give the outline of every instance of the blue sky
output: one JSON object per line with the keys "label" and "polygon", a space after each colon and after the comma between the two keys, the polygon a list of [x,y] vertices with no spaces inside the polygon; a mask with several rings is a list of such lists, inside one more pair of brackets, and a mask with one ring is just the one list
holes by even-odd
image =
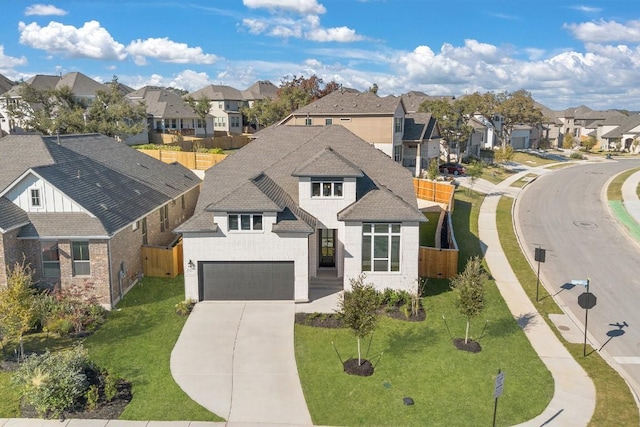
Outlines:
{"label": "blue sky", "polygon": [[41,3],[19,0],[1,0],[2,29],[0,33],[0,73],[13,80],[26,79],[36,74],[54,74],[79,71],[99,81],[109,81],[115,74],[119,81],[135,88],[147,85],[175,86],[192,92],[210,84],[225,84],[244,90],[257,80],[267,79],[278,85],[284,76],[315,74],[327,82],[333,79],[344,86],[364,90],[376,82],[380,95],[398,95],[415,89],[431,95],[459,95],[472,92],[529,90],[536,100],[555,110],[584,104],[594,109],[620,108],[640,111],[640,2],[636,0],[601,0],[585,2],[566,0],[437,0],[202,0],[64,1]]}

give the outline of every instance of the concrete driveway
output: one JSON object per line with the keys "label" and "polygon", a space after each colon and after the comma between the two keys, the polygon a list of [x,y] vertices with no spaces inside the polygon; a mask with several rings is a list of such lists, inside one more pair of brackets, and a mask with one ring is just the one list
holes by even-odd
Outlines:
{"label": "concrete driveway", "polygon": [[295,307],[293,302],[270,302],[201,302],[196,304],[185,325],[171,354],[171,372],[178,385],[195,401],[231,423],[244,423],[312,425],[311,418],[302,392],[294,354],[294,335],[293,330]]}

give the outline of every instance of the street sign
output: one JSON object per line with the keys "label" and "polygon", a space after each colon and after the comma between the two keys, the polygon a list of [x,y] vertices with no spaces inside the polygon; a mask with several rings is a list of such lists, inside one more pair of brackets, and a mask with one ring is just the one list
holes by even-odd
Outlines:
{"label": "street sign", "polygon": [[577,285],[586,286],[589,284],[588,280],[585,280],[575,279],[570,281],[572,285]]}
{"label": "street sign", "polygon": [[501,396],[503,392],[504,380],[504,376],[505,376],[504,372],[500,372],[497,376],[495,382],[495,386],[494,393],[493,397],[496,399],[500,396]]}
{"label": "street sign", "polygon": [[585,292],[578,296],[578,303],[580,307],[586,310],[591,309],[596,306],[597,299],[595,295],[589,292]]}
{"label": "street sign", "polygon": [[538,247],[536,247],[534,251],[534,257],[535,261],[543,263],[545,262],[546,250],[542,248]]}

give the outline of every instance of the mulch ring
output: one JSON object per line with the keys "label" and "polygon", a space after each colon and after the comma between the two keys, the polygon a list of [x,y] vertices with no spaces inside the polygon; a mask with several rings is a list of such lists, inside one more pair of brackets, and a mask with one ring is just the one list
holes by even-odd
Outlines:
{"label": "mulch ring", "polygon": [[453,342],[455,346],[458,350],[462,350],[474,353],[479,353],[482,349],[478,342],[470,339],[465,343],[465,338],[454,338]]}
{"label": "mulch ring", "polygon": [[351,358],[343,362],[343,368],[346,373],[351,375],[366,376],[371,376],[374,372],[374,368],[370,361],[365,359],[361,359],[360,365],[357,358]]}
{"label": "mulch ring", "polygon": [[415,315],[410,312],[406,313],[400,307],[396,306],[386,306],[378,309],[378,314],[384,315],[390,317],[394,319],[412,322],[423,321],[426,319],[426,313],[422,305],[415,314]]}

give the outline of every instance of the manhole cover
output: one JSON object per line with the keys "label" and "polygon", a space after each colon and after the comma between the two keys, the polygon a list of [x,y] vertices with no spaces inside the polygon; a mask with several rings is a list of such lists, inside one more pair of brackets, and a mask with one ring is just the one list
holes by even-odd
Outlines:
{"label": "manhole cover", "polygon": [[559,329],[563,331],[568,331],[571,329],[568,327],[563,325],[559,325],[558,328]]}
{"label": "manhole cover", "polygon": [[597,226],[595,223],[587,221],[576,221],[572,223],[578,227],[587,228],[597,228]]}

